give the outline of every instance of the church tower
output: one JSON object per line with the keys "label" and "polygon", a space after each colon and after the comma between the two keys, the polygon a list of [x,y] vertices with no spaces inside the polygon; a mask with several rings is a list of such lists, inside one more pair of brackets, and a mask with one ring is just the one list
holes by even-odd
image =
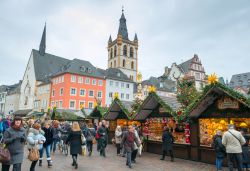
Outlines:
{"label": "church tower", "polygon": [[122,14],[120,20],[118,32],[116,40],[112,40],[111,36],[109,37],[108,44],[108,68],[117,68],[124,72],[129,78],[135,82],[136,82],[137,78],[138,64],[138,41],[137,34],[135,34],[134,39],[133,41],[129,40],[127,27],[126,24],[126,19],[124,15],[124,11],[122,8]]}

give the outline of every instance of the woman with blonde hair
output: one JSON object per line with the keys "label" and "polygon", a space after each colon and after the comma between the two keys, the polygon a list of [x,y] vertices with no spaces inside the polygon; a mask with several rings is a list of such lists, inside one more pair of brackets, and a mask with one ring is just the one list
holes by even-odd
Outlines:
{"label": "woman with blonde hair", "polygon": [[73,122],[71,131],[68,136],[66,141],[67,145],[69,142],[70,146],[70,153],[72,156],[73,161],[72,166],[76,167],[74,168],[76,169],[78,168],[77,157],[78,154],[81,154],[82,149],[81,148],[82,143],[81,136],[83,136],[82,132],[78,123],[79,122]]}
{"label": "woman with blonde hair", "polygon": [[122,135],[122,131],[121,126],[118,125],[115,131],[115,141],[117,149],[117,156],[120,155],[121,147]]}

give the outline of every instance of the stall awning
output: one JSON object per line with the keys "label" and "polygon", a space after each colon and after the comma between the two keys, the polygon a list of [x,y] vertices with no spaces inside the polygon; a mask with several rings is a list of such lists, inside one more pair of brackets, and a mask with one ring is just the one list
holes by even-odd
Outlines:
{"label": "stall awning", "polygon": [[29,112],[31,113],[27,114],[27,117],[30,117],[35,116],[40,117],[44,115],[44,112],[33,111],[35,112]]}
{"label": "stall awning", "polygon": [[132,106],[133,102],[127,101],[122,101],[116,98],[116,100],[115,98],[109,108],[104,117],[104,119],[108,120],[125,119],[130,119],[130,115],[132,111]]}
{"label": "stall awning", "polygon": [[213,104],[218,100],[223,97],[228,97],[238,102],[244,106],[249,109],[249,113],[250,111],[250,100],[248,99],[243,95],[237,92],[230,88],[225,86],[218,82],[219,83],[209,85],[205,88],[202,94],[196,99],[194,103],[189,106],[188,107],[186,110],[186,114],[190,116],[188,117],[195,118],[196,118],[200,116],[209,106]]}
{"label": "stall awning", "polygon": [[73,120],[79,119],[83,119],[87,118],[87,116],[85,112],[80,110],[64,109],[58,109],[57,108],[56,113],[59,113],[59,116],[55,116],[60,118],[58,119]]}
{"label": "stall awning", "polygon": [[167,115],[172,116],[173,112],[179,108],[180,106],[180,105],[177,100],[176,96],[172,95],[166,96],[160,96],[155,93],[156,92],[151,92],[146,99],[145,99],[135,115],[134,120],[145,120],[156,108],[161,107],[162,107],[164,115],[165,116]]}
{"label": "stall awning", "polygon": [[31,111],[32,113],[32,109],[27,109],[23,110],[18,110],[13,113],[14,116],[17,116],[24,117],[30,113]]}

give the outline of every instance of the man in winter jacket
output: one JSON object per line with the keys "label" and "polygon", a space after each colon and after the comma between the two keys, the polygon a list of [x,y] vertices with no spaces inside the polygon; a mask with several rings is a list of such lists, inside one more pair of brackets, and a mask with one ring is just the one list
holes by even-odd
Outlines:
{"label": "man in winter jacket", "polygon": [[171,157],[171,162],[175,161],[174,160],[173,151],[172,143],[173,145],[174,139],[174,138],[172,134],[169,130],[169,128],[165,126],[164,129],[164,131],[162,137],[162,149],[163,153],[162,151],[162,156],[161,160],[164,160],[165,159],[165,155],[169,152]]}
{"label": "man in winter jacket", "polygon": [[228,131],[224,133],[223,137],[222,138],[222,143],[226,148],[227,155],[228,159],[228,166],[230,171],[233,171],[233,161],[236,160],[236,165],[238,169],[238,171],[242,171],[242,145],[246,142],[244,138],[240,132],[234,129],[234,125],[230,124],[228,127]]}

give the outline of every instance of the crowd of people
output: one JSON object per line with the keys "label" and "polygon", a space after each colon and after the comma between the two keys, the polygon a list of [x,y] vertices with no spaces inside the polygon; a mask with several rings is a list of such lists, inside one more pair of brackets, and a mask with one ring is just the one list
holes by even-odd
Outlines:
{"label": "crowd of people", "polygon": [[[31,160],[30,171],[34,171],[38,162],[41,168],[43,165],[43,154],[46,153],[47,167],[53,167],[51,155],[53,155],[57,149],[57,144],[65,137],[64,143],[70,146],[70,154],[72,157],[72,165],[76,170],[78,167],[78,155],[83,153],[83,146],[87,146],[88,156],[91,156],[93,152],[93,143],[97,143],[97,150],[101,157],[106,157],[106,149],[109,139],[109,128],[105,120],[97,124],[87,124],[84,122],[75,122],[71,123],[65,122],[60,122],[56,120],[52,121],[48,120],[44,121],[30,119],[27,123],[24,123],[21,117],[15,117],[11,123],[10,119],[2,121],[5,130],[0,130],[2,134],[2,143],[6,144],[11,157],[9,161],[5,163],[2,163],[2,171],[9,171],[11,165],[13,165],[13,171],[21,171],[22,164],[24,157],[25,144],[30,154],[35,149],[37,149],[38,154],[37,158]],[[240,132],[234,129],[234,125],[229,125],[228,129],[229,130],[222,135],[222,131],[217,131],[212,146],[215,150],[216,158],[216,168],[218,171],[222,170],[223,159],[227,156],[228,166],[229,170],[233,171],[234,165],[235,161],[238,171],[242,171],[244,169],[248,170],[249,166],[249,150],[248,146],[249,142],[249,138],[247,134],[247,129],[242,129]],[[136,163],[136,156],[141,154],[142,146],[142,142],[140,130],[136,125],[122,127],[118,125],[115,131],[114,137],[112,141],[116,146],[116,152],[117,156],[126,157],[126,165],[130,168],[132,168],[132,163]],[[165,159],[165,155],[169,153],[172,163],[174,160],[174,155],[173,148],[174,138],[168,127],[164,127],[162,138],[162,155],[161,160]]]}

